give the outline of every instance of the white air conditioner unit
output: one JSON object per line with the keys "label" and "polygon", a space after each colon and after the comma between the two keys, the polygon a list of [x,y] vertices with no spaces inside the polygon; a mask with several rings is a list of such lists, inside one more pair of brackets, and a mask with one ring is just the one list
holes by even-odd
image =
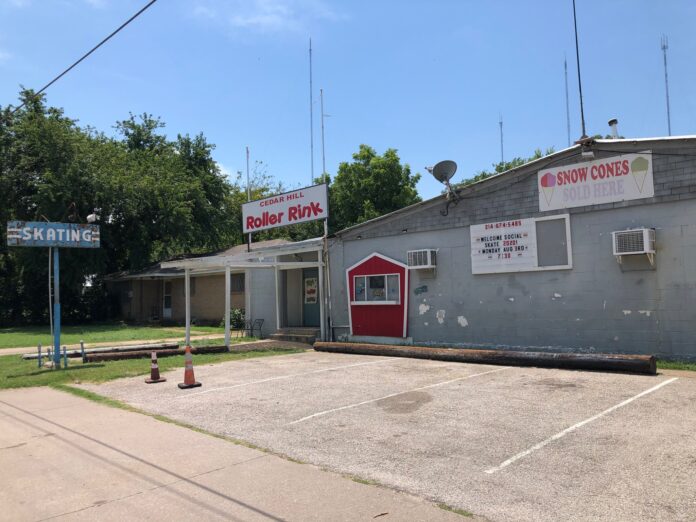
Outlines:
{"label": "white air conditioner unit", "polygon": [[647,228],[640,228],[621,231],[612,232],[613,254],[621,264],[622,257],[628,255],[647,255],[650,262],[654,267],[655,243],[655,229]]}
{"label": "white air conditioner unit", "polygon": [[421,250],[413,250],[407,252],[408,265],[409,269],[434,269],[437,264],[437,250],[433,249],[423,249]]}

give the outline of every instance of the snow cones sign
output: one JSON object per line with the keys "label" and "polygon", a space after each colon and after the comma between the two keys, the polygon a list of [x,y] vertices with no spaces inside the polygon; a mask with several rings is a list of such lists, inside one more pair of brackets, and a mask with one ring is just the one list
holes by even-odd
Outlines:
{"label": "snow cones sign", "polygon": [[628,154],[538,171],[539,207],[540,211],[544,211],[654,197],[652,153],[642,153],[640,154]]}

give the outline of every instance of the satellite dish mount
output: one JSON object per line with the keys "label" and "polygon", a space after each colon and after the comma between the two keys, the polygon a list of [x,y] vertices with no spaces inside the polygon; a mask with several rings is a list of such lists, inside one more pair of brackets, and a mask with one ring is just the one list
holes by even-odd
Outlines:
{"label": "satellite dish mount", "polygon": [[433,176],[437,180],[445,185],[446,189],[446,199],[447,201],[445,209],[440,212],[444,217],[448,215],[450,205],[453,204],[455,205],[459,202],[460,198],[455,190],[451,186],[450,181],[457,169],[457,165],[454,161],[448,160],[444,160],[437,163],[434,167],[425,167]]}

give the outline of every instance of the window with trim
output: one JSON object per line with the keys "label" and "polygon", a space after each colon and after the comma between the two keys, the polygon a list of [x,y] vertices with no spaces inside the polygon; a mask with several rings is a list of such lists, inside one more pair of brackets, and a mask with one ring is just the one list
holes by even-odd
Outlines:
{"label": "window with trim", "polygon": [[378,275],[354,276],[353,295],[352,304],[400,304],[400,283],[399,274],[380,274]]}

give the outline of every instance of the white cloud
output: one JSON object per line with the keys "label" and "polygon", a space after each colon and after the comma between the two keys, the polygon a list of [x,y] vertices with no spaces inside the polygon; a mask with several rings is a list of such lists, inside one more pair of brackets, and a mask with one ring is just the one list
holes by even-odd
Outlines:
{"label": "white cloud", "polygon": [[84,0],[87,4],[94,8],[101,9],[106,7],[108,3],[108,0]]}
{"label": "white cloud", "polygon": [[224,22],[234,28],[262,32],[292,32],[305,31],[311,22],[319,20],[338,20],[344,17],[326,4],[325,0],[198,0],[193,12],[198,17]]}
{"label": "white cloud", "polygon": [[12,54],[8,52],[1,49],[0,50],[0,63],[3,63],[7,61],[12,58]]}

